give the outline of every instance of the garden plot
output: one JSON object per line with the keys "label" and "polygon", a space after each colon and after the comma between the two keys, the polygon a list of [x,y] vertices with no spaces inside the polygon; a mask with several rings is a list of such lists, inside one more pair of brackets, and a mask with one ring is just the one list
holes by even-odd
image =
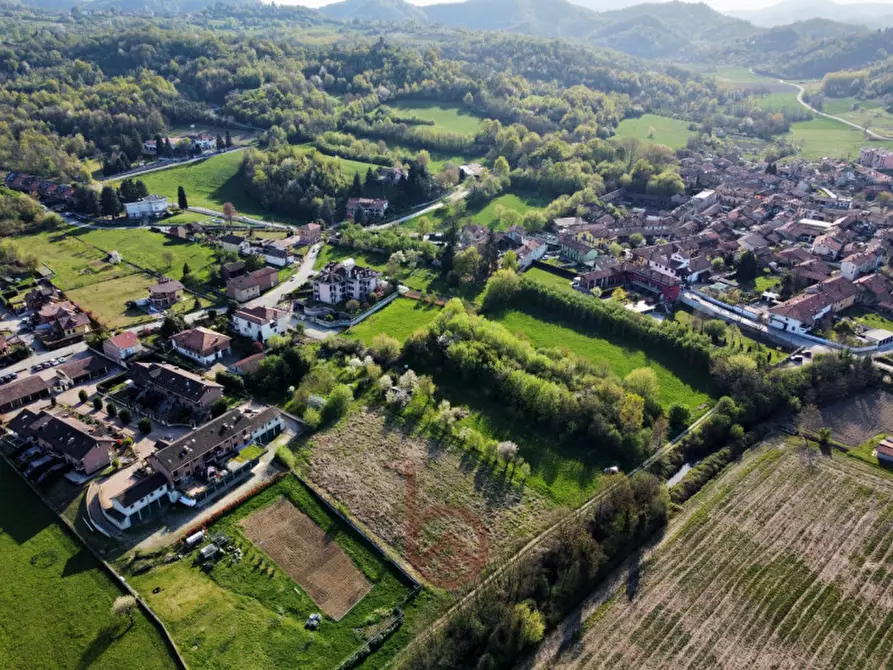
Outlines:
{"label": "garden plot", "polygon": [[821,424],[815,423],[807,427],[814,432],[823,427],[831,428],[836,439],[850,446],[857,446],[881,433],[888,432],[893,433],[893,395],[883,391],[872,391],[845,400],[820,410]]}
{"label": "garden plot", "polygon": [[769,447],[750,455],[702,493],[646,562],[623,574],[634,575],[604,603],[584,611],[579,632],[554,657],[538,659],[537,667],[568,668],[881,668],[893,665],[893,532],[893,482],[874,473],[873,469],[840,456],[828,458],[798,446]]}
{"label": "garden plot", "polygon": [[345,505],[354,516],[414,565],[424,577],[440,587],[455,588],[475,579],[487,562],[512,551],[546,525],[551,516],[548,503],[538,494],[503,477],[501,469],[493,470],[458,449],[406,433],[388,425],[385,415],[371,410],[362,410],[351,415],[334,428],[314,437],[306,460],[309,477]]}
{"label": "garden plot", "polygon": [[327,615],[338,621],[371,590],[371,585],[339,546],[334,542],[308,517],[287,499],[281,498],[274,503],[253,513],[240,522],[246,536],[261,549],[318,604]]}

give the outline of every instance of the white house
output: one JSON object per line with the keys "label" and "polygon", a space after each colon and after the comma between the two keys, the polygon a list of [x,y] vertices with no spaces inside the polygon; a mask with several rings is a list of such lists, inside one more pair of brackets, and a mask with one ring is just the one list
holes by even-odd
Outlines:
{"label": "white house", "polygon": [[869,274],[877,270],[881,263],[882,256],[878,253],[872,252],[861,253],[853,254],[844,258],[841,264],[841,274],[851,281],[853,281],[862,275]]}
{"label": "white house", "polygon": [[525,270],[532,265],[534,261],[539,260],[546,254],[548,247],[545,242],[533,239],[529,239],[516,251],[519,269]]}
{"label": "white house", "polygon": [[285,267],[294,263],[295,259],[293,252],[291,248],[280,244],[265,244],[260,249],[260,253],[268,264],[277,267]]}
{"label": "white house", "polygon": [[153,194],[134,202],[126,203],[125,206],[128,218],[133,219],[154,218],[158,218],[162,216],[167,212],[168,206],[168,201],[166,197]]}
{"label": "white house", "polygon": [[216,137],[206,134],[200,134],[195,136],[191,136],[189,139],[191,140],[193,148],[202,151],[216,151],[217,147]]}
{"label": "white house", "polygon": [[361,300],[378,287],[380,283],[381,273],[366,267],[357,266],[353,259],[347,259],[341,262],[332,262],[326,265],[313,280],[314,299],[320,302],[333,305],[352,299]]}
{"label": "white house", "polygon": [[821,293],[810,293],[797,296],[769,310],[769,326],[781,330],[801,334],[805,333],[812,329],[818,321],[832,310],[833,304]]}
{"label": "white house", "polygon": [[126,530],[132,526],[134,519],[139,522],[150,515],[153,510],[161,510],[166,503],[174,502],[177,496],[166,477],[160,473],[155,473],[150,476],[137,482],[111,499],[111,508],[103,508],[103,512],[107,519],[121,530]]}
{"label": "white house", "polygon": [[236,235],[229,234],[223,236],[218,239],[220,246],[226,251],[238,253],[247,253],[250,248],[250,244],[246,238]]}
{"label": "white house", "polygon": [[239,309],[232,315],[232,328],[239,334],[246,337],[264,342],[274,335],[280,335],[288,329],[289,313],[285,310],[263,306]]}
{"label": "white house", "polygon": [[170,338],[174,350],[182,355],[203,365],[208,366],[225,356],[231,354],[231,338],[206,328],[198,327],[175,334]]}

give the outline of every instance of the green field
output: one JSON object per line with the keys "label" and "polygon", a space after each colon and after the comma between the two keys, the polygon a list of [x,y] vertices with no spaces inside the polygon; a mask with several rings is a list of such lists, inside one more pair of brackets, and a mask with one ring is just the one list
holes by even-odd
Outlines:
{"label": "green field", "polygon": [[852,160],[858,157],[861,148],[868,145],[889,148],[893,148],[893,142],[869,142],[862,131],[849,127],[835,120],[820,117],[809,121],[792,124],[791,132],[783,137],[796,146],[803,148],[797,157],[809,160],[819,160],[823,157],[848,158]]}
{"label": "green field", "polygon": [[162,234],[143,229],[81,229],[73,233],[75,237],[82,241],[108,251],[117,250],[125,261],[162,273],[171,278],[182,280],[184,263],[188,264],[192,274],[203,281],[208,281],[216,267],[214,250],[210,247],[196,243],[172,238]]}
{"label": "green field", "polygon": [[635,137],[645,142],[662,144],[675,149],[685,146],[689,138],[696,134],[688,129],[690,122],[652,114],[646,114],[641,117],[626,119],[617,126],[615,138]]}
{"label": "green field", "polygon": [[64,232],[45,232],[36,234],[19,236],[12,239],[23,252],[35,254],[41,262],[48,266],[54,273],[53,283],[58,288],[65,291],[128,275],[136,272],[132,267],[125,265],[116,266],[105,262],[107,255],[101,251],[84,244],[75,237],[66,236]]}
{"label": "green field", "polygon": [[131,326],[153,319],[145,311],[137,309],[127,309],[126,302],[148,297],[148,288],[157,281],[148,275],[139,273],[118,279],[95,283],[85,287],[67,292],[66,296],[85,312],[91,315],[105,327],[111,329]]}
{"label": "green field", "polygon": [[761,107],[765,112],[794,111],[802,107],[797,99],[797,91],[792,88],[788,91],[778,92],[760,96],[757,99]]}
{"label": "green field", "polygon": [[578,293],[571,285],[571,280],[564,278],[540,268],[532,267],[523,274],[534,279],[539,282],[559,289]]}
{"label": "green field", "polygon": [[418,329],[427,326],[437,315],[441,308],[407,298],[398,298],[394,302],[347,331],[351,335],[368,345],[377,334],[384,333],[403,342]]}
{"label": "green field", "polygon": [[113,602],[121,593],[95,560],[56,520],[41,500],[36,497],[4,461],[0,461],[0,631],[0,667],[9,670],[72,668],[117,670],[137,666],[145,670],[168,670],[176,667],[157,631],[139,611],[135,613],[133,627],[125,620],[115,620],[110,611]]}
{"label": "green field", "polygon": [[884,329],[893,332],[893,321],[881,315],[874,312],[867,311],[859,307],[852,307],[843,314],[852,318],[860,324],[868,328],[877,329]]}
{"label": "green field", "polygon": [[[710,395],[705,391],[707,379],[695,379],[685,373],[682,365],[675,373],[640,350],[623,347],[597,337],[588,335],[566,326],[548,322],[525,312],[510,310],[492,318],[514,333],[523,333],[535,346],[566,349],[583,358],[597,364],[605,363],[613,373],[622,378],[635,369],[649,367],[654,370],[660,383],[659,401],[665,408],[675,403],[681,404],[693,410],[697,407],[710,401]],[[680,378],[680,374],[687,378]]]}
{"label": "green field", "polygon": [[472,220],[481,226],[488,227],[495,226],[497,230],[502,231],[508,228],[504,223],[499,223],[497,219],[497,208],[515,211],[521,214],[533,209],[544,208],[549,204],[549,200],[535,194],[524,194],[506,193],[495,198],[478,211],[472,214]]}
{"label": "green field", "polygon": [[842,118],[868,128],[882,135],[893,136],[893,116],[885,108],[882,100],[859,100],[852,97],[847,98],[828,98],[824,99],[822,111]]}
{"label": "green field", "polygon": [[[250,499],[211,527],[211,532],[225,532],[246,552],[241,561],[220,560],[207,575],[186,560],[153,568],[149,573],[129,578],[171,630],[191,668],[300,668],[309,670],[334,668],[343,661],[410,592],[410,586],[341,520],[331,515],[296,478],[289,477]],[[340,622],[325,617],[318,633],[303,628],[308,616],[320,609],[275,563],[245,537],[238,522],[260,508],[277,500],[284,495],[323,529],[331,541],[339,545],[374,587]],[[402,626],[362,667],[380,668],[410,639],[414,614],[428,598],[424,593],[405,609],[407,618]]]}
{"label": "green field", "polygon": [[423,100],[411,100],[407,99],[388,103],[391,107],[409,115],[428,121],[432,121],[437,127],[447,131],[465,134],[472,134],[476,132],[481,122],[481,118],[459,107]]}

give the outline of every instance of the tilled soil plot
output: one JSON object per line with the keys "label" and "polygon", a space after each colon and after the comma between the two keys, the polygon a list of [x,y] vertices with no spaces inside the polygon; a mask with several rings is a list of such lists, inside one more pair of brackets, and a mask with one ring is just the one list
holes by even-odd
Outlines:
{"label": "tilled soil plot", "polygon": [[883,391],[874,391],[856,396],[827,407],[820,410],[822,425],[808,426],[811,430],[816,431],[822,427],[828,427],[833,430],[835,438],[851,446],[857,446],[877,435],[886,432],[893,433],[893,395]]}
{"label": "tilled soil plot", "polygon": [[456,448],[444,446],[434,441],[408,435],[398,428],[389,427],[383,414],[365,410],[351,416],[347,422],[314,438],[308,473],[311,479],[346,506],[353,515],[409,561],[426,579],[443,588],[457,588],[475,579],[488,562],[513,550],[547,525],[554,513],[543,497],[503,475],[501,468],[492,471],[476,459]]}
{"label": "tilled soil plot", "polygon": [[736,466],[711,488],[700,503],[641,568],[637,588],[620,588],[607,603],[582,615],[589,618],[577,638],[566,645],[557,658],[541,658],[536,665],[541,668],[779,668],[893,668],[893,481],[844,457],[809,457],[790,446],[770,451]]}
{"label": "tilled soil plot", "polygon": [[239,522],[248,538],[261,549],[320,606],[323,611],[335,620],[339,620],[368,593],[371,587],[362,573],[338,545],[326,537],[326,533],[286,498],[282,498],[272,504],[260,509]]}

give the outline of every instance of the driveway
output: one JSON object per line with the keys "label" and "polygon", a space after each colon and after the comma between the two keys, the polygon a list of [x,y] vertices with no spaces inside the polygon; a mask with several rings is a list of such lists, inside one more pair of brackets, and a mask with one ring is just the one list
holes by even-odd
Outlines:
{"label": "driveway", "polygon": [[279,304],[285,295],[295,290],[309,280],[316,259],[322,247],[322,243],[318,243],[309,248],[298,271],[287,280],[261,296],[245,303],[242,307],[250,307],[264,306],[273,307]]}

